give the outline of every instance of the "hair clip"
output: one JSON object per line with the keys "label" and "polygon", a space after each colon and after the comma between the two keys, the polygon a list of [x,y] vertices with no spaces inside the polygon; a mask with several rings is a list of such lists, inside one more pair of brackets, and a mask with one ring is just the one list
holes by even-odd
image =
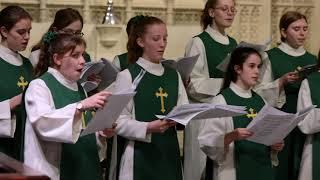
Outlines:
{"label": "hair clip", "polygon": [[52,40],[56,37],[57,33],[53,31],[49,31],[44,35],[43,40],[44,42],[49,44]]}

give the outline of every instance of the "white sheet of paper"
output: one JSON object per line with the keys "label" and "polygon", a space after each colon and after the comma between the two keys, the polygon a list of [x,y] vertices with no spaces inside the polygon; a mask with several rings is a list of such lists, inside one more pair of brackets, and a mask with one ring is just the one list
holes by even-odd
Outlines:
{"label": "white sheet of paper", "polygon": [[111,63],[112,62],[103,58],[100,60],[103,61],[105,65],[103,69],[101,70],[99,74],[101,78],[101,81],[97,88],[99,92],[100,91],[103,90],[115,81],[118,73],[119,73],[119,70]]}
{"label": "white sheet of paper", "polygon": [[95,115],[81,134],[81,136],[82,136],[102,130],[108,128],[112,128],[112,124],[116,121],[125,107],[134,96],[136,93],[135,91],[141,80],[145,74],[146,72],[145,70],[141,70],[140,72],[132,82],[132,86],[119,92],[116,92],[108,98],[108,101],[104,107],[96,112]]}
{"label": "white sheet of paper", "polygon": [[86,92],[89,92],[97,88],[98,87],[98,83],[93,81],[86,81],[82,83],[81,84],[81,85]]}
{"label": "white sheet of paper", "polygon": [[299,122],[303,120],[308,113],[315,107],[311,106],[305,109],[294,114],[284,112],[277,109],[269,105],[265,105],[247,127],[249,131],[253,132],[253,136],[246,139],[253,142],[254,142],[263,144],[269,146],[276,143],[280,142],[296,127]]}
{"label": "white sheet of paper", "polygon": [[81,136],[97,132],[98,131],[103,130],[107,128],[112,128],[112,124],[116,121],[123,110],[128,103],[133,97],[135,94],[135,92],[127,92],[125,93],[120,93],[114,94],[109,97],[108,96],[108,101],[105,106],[97,111],[92,119],[88,124],[86,128],[82,131]]}
{"label": "white sheet of paper", "polygon": [[198,54],[193,56],[187,57],[178,58],[177,60],[164,60],[160,62],[165,66],[167,66],[177,70],[180,73],[182,80],[188,80],[189,77],[191,73],[193,68],[197,61],[200,54]]}
{"label": "white sheet of paper", "polygon": [[[94,89],[97,88],[98,91],[104,90],[107,87],[113,82],[114,82],[116,78],[119,71],[110,61],[103,58],[100,58],[102,59],[98,61],[94,61],[86,63],[82,71],[79,82],[82,84],[86,92],[89,92]],[[97,75],[101,77],[101,81],[99,84],[95,83],[95,87],[92,82],[88,82],[88,77],[93,74]]]}
{"label": "white sheet of paper", "polygon": [[169,119],[177,122],[181,124],[186,125],[192,120],[196,120],[207,119],[223,117],[230,117],[242,115],[247,113],[245,110],[246,108],[242,106],[217,105],[213,104],[205,103],[197,103],[195,104],[187,104],[176,107],[168,114],[166,116],[156,115],[157,118],[162,119]]}
{"label": "white sheet of paper", "polygon": [[103,61],[91,61],[93,62],[89,62],[85,63],[84,67],[81,74],[79,82],[85,82],[87,80],[88,76],[90,76],[92,74],[97,74],[103,69],[105,65]]}
{"label": "white sheet of paper", "polygon": [[[271,37],[270,39],[265,42],[266,43],[260,44],[256,44],[250,43],[243,41],[240,42],[236,47],[236,48],[241,47],[249,47],[253,48],[259,52],[260,54],[264,52],[269,44],[271,43]],[[228,53],[224,60],[219,63],[216,67],[218,69],[222,71],[222,72],[226,72],[230,61],[231,55],[231,53]]]}

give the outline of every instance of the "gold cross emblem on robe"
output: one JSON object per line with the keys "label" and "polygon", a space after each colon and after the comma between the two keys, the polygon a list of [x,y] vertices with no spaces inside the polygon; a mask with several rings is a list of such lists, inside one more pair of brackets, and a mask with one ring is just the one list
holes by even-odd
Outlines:
{"label": "gold cross emblem on robe", "polygon": [[165,92],[163,92],[163,88],[161,86],[158,90],[160,91],[155,93],[156,97],[160,97],[161,105],[161,112],[164,113],[166,111],[164,107],[164,97],[167,98],[168,96],[169,95]]}
{"label": "gold cross emblem on robe", "polygon": [[17,81],[17,86],[22,88],[22,90],[25,90],[25,88],[28,84],[28,81],[25,81],[23,76],[20,76],[18,83]]}
{"label": "gold cross emblem on robe", "polygon": [[253,118],[252,119],[256,117],[257,116],[257,112],[256,114],[255,111],[252,107],[251,109],[250,107],[249,112],[246,116],[249,118]]}

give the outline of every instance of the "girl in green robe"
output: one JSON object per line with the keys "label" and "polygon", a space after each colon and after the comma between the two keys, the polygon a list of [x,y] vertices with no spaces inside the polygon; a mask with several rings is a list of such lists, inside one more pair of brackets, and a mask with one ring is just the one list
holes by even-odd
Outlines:
{"label": "girl in green robe", "polygon": [[133,100],[126,107],[117,122],[116,132],[118,136],[122,136],[127,139],[125,148],[121,158],[119,180],[182,180],[182,170],[177,135],[175,127],[175,123],[169,120],[160,120],[154,115],[166,115],[175,106],[188,103],[187,96],[180,76],[176,70],[163,66],[160,62],[163,58],[164,51],[167,43],[167,31],[166,26],[163,21],[158,18],[146,16],[134,26],[129,36],[128,45],[128,56],[130,64],[129,68],[119,73],[115,84],[115,92],[132,86],[134,80],[140,72],[146,72],[136,88],[136,94]]}
{"label": "girl in green robe", "polygon": [[102,180],[102,175],[95,133],[80,137],[81,130],[86,127],[91,118],[92,113],[90,110],[103,107],[110,93],[103,91],[89,97],[87,97],[84,91],[77,81],[79,80],[85,61],[82,55],[86,46],[85,42],[81,37],[68,34],[64,34],[46,33],[46,39],[45,57],[40,58],[35,73],[41,75],[31,82],[25,94],[25,102],[27,115],[25,137],[25,164],[47,175],[54,180],[69,180],[73,179],[80,180]]}
{"label": "girl in green robe", "polygon": [[9,6],[1,10],[0,15],[0,32],[1,36],[0,55],[0,87],[1,91],[0,96],[0,147],[0,151],[18,160],[23,161],[24,130],[25,124],[25,118],[22,112],[22,94],[32,79],[32,73],[33,69],[29,60],[21,55],[18,51],[24,51],[26,48],[30,38],[31,23],[32,19],[29,13],[19,6]]}
{"label": "girl in green robe", "polygon": [[300,166],[299,176],[298,180],[316,180],[320,179],[320,171],[318,170],[320,167],[320,123],[320,113],[319,109],[320,105],[320,98],[319,94],[320,88],[320,70],[319,72],[320,66],[320,52],[319,50],[318,61],[318,71],[311,74],[306,79],[302,81],[301,86],[299,92],[297,106],[297,110],[300,110],[309,106],[314,105],[318,106],[301,122],[300,122],[298,126],[301,131],[307,135],[303,150]]}
{"label": "girl in green robe", "polygon": [[[282,16],[279,23],[281,38],[281,45],[271,49],[266,52],[268,57],[264,61],[264,73],[261,74],[261,83],[256,88],[257,92],[266,99],[271,96],[279,97],[279,98],[274,105],[286,112],[292,113],[296,113],[296,110],[298,94],[301,83],[304,77],[299,77],[298,70],[302,67],[307,65],[316,64],[316,57],[304,49],[303,45],[307,37],[308,31],[308,25],[306,17],[301,13],[293,11],[289,11]],[[305,135],[296,127],[285,139],[286,146],[282,152],[278,154],[279,164],[274,167],[276,174],[276,180],[297,180],[302,152],[305,139]],[[278,91],[270,94],[263,93],[270,89],[278,89]]]}
{"label": "girl in green robe", "polygon": [[259,76],[259,69],[261,65],[261,58],[259,53],[254,49],[245,47],[241,47],[236,49],[232,52],[221,93],[215,97],[213,103],[218,104],[223,104],[243,106],[247,107],[248,114],[242,116],[211,119],[205,120],[199,134],[199,143],[202,150],[212,160],[214,165],[211,171],[211,180],[272,180],[274,179],[272,166],[272,162],[270,156],[271,150],[279,151],[284,147],[282,142],[275,144],[270,147],[245,140],[253,134],[246,129],[247,126],[265,104],[265,102],[262,97],[255,93],[252,89],[256,84]]}

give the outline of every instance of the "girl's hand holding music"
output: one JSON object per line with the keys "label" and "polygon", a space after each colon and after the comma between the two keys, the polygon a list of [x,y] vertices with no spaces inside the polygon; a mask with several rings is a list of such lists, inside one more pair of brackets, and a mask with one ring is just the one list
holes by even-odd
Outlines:
{"label": "girl's hand holding music", "polygon": [[148,133],[162,133],[164,132],[169,128],[176,125],[176,122],[175,122],[171,120],[163,120],[157,119],[159,120],[155,120],[148,123],[147,132]]}

